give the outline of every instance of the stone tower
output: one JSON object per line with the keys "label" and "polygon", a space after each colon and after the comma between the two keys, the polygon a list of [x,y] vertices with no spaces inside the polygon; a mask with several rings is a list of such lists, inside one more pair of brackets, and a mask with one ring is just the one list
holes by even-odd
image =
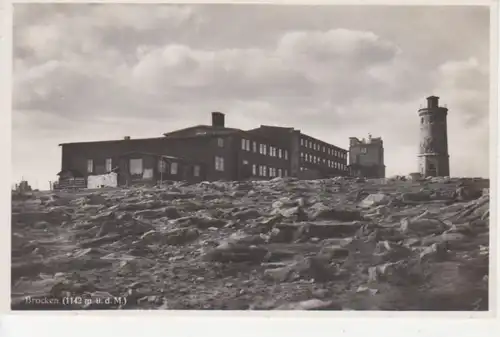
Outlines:
{"label": "stone tower", "polygon": [[420,121],[420,142],[418,159],[419,165],[419,171],[424,177],[431,176],[450,176],[448,148],[447,135],[447,115],[448,109],[445,107],[440,107],[438,103],[439,97],[433,96],[427,97],[427,106],[418,110]]}
{"label": "stone tower", "polygon": [[374,138],[370,134],[367,139],[360,140],[354,136],[349,138],[350,143],[349,152],[349,165],[350,175],[368,178],[385,178],[384,152],[383,141],[381,137]]}

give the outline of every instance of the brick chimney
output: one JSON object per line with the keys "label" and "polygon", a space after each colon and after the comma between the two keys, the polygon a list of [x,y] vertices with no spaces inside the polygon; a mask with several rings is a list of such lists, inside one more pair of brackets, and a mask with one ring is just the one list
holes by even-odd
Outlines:
{"label": "brick chimney", "polygon": [[223,113],[219,112],[212,112],[212,126],[215,127],[219,127],[224,128],[225,126],[225,116]]}

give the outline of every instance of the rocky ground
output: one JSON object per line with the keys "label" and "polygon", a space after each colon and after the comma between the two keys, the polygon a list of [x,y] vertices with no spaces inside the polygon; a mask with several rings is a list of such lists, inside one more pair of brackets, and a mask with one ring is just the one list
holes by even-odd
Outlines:
{"label": "rocky ground", "polygon": [[398,179],[369,180],[341,178],[310,181],[278,178],[270,181],[240,182],[204,182],[199,184],[173,183],[159,187],[142,187],[84,192],[33,193],[26,196],[12,196],[12,309],[50,310],[87,309],[190,309],[273,310],[488,310],[489,200],[488,180],[435,178],[415,182]]}

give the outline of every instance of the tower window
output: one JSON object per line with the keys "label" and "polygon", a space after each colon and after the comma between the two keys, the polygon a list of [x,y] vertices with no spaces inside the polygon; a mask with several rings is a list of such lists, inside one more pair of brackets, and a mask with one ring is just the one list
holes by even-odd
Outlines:
{"label": "tower window", "polygon": [[424,122],[424,118],[422,116],[421,120],[421,124],[425,123]]}

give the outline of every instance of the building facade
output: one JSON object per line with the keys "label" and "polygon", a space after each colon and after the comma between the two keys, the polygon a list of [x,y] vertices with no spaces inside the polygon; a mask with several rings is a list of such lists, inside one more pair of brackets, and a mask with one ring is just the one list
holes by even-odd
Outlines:
{"label": "building facade", "polygon": [[292,128],[288,128],[262,125],[258,128],[247,132],[257,134],[273,140],[289,151],[290,155],[290,171],[292,176],[302,179],[317,179],[348,175],[347,158],[347,151],[339,147],[320,140],[308,135],[304,134],[299,130]]}
{"label": "building facade", "polygon": [[360,140],[355,137],[350,137],[349,156],[349,172],[351,176],[370,178],[385,178],[384,149],[381,137],[373,138],[370,134],[368,138]]}
{"label": "building facade", "polygon": [[427,106],[418,110],[420,121],[420,142],[418,158],[419,171],[424,177],[431,176],[449,176],[450,172],[447,133],[447,116],[448,108],[439,106],[439,97],[433,96],[427,97]]}
{"label": "building facade", "polygon": [[225,115],[219,112],[213,112],[211,125],[199,125],[166,133],[160,138],[132,139],[128,136],[120,140],[59,144],[62,148],[62,172],[72,172],[78,176],[101,175],[110,172],[117,172],[119,185],[150,182],[155,183],[162,180],[210,181],[221,180],[271,179],[275,177],[284,177],[291,176],[310,179],[342,175],[347,175],[347,151],[335,146],[302,134],[297,130],[290,128],[264,126],[248,131],[225,127]]}

